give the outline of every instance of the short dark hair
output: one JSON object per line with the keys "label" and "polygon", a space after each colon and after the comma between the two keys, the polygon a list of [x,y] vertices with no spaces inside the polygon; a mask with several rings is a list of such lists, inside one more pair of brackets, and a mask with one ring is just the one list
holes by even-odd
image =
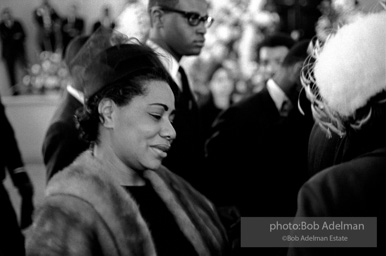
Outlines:
{"label": "short dark hair", "polygon": [[179,0],[149,0],[148,3],[148,11],[150,12],[152,8],[153,7],[158,6],[162,6],[172,8],[176,7],[176,6],[179,2]]}
{"label": "short dark hair", "polygon": [[147,92],[146,81],[157,80],[164,81],[169,84],[176,99],[178,94],[178,88],[169,74],[159,59],[158,55],[149,47],[138,42],[138,43],[123,44],[113,46],[99,53],[97,56],[84,71],[84,84],[85,104],[83,108],[76,114],[78,126],[81,132],[81,137],[85,140],[91,143],[98,143],[99,129],[99,125],[103,119],[98,111],[98,106],[102,99],[108,98],[115,102],[118,106],[123,106],[129,104],[134,97],[140,95],[145,95]]}
{"label": "short dark hair", "polygon": [[295,42],[290,36],[290,35],[283,33],[276,33],[271,35],[270,35],[263,39],[257,46],[257,59],[259,62],[260,58],[260,49],[264,47],[278,47],[283,46],[289,49],[295,44]]}
{"label": "short dark hair", "polygon": [[292,65],[298,62],[303,62],[308,56],[309,55],[308,50],[310,42],[310,40],[305,39],[301,41],[296,43],[289,51],[284,59],[282,63],[282,66],[287,67]]}

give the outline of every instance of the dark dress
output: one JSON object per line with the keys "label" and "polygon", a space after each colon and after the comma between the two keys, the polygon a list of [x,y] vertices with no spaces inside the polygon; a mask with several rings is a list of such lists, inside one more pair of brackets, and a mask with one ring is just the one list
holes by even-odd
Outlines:
{"label": "dark dress", "polygon": [[[152,187],[149,184],[145,186],[124,186],[124,187],[139,205],[139,209],[151,232],[158,256],[174,256],[172,255],[178,256],[182,255],[187,256],[198,256],[191,243],[188,241],[179,228],[174,218],[164,203],[156,193]],[[167,235],[165,235],[165,230],[167,230]]]}

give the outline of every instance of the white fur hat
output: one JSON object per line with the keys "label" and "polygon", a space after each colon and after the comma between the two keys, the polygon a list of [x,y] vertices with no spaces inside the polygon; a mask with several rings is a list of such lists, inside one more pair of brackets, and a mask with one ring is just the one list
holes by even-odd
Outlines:
{"label": "white fur hat", "polygon": [[373,96],[386,89],[386,11],[363,15],[357,18],[355,21],[340,28],[336,34],[327,40],[321,51],[318,54],[314,68],[314,73],[316,82],[320,95],[329,108],[343,117],[348,117],[353,115],[358,108],[365,106],[368,100]]}

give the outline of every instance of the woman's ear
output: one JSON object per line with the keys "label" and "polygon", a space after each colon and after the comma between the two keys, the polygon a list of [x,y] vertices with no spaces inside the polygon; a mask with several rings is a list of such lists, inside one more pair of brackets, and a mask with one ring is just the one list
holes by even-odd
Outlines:
{"label": "woman's ear", "polygon": [[114,125],[114,120],[112,116],[114,111],[115,103],[110,99],[106,98],[101,100],[98,106],[98,110],[100,117],[102,125],[107,128],[112,128]]}

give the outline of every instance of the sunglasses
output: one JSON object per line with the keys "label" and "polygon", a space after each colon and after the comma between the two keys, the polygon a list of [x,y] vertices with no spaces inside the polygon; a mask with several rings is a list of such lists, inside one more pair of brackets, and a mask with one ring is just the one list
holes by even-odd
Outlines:
{"label": "sunglasses", "polygon": [[179,13],[187,19],[189,25],[191,26],[195,26],[199,25],[200,22],[204,22],[205,27],[208,28],[213,24],[214,20],[213,18],[207,15],[203,16],[200,16],[200,14],[195,12],[187,12],[180,10],[172,8],[166,7],[162,7],[161,5],[160,9],[164,11],[171,12]]}

